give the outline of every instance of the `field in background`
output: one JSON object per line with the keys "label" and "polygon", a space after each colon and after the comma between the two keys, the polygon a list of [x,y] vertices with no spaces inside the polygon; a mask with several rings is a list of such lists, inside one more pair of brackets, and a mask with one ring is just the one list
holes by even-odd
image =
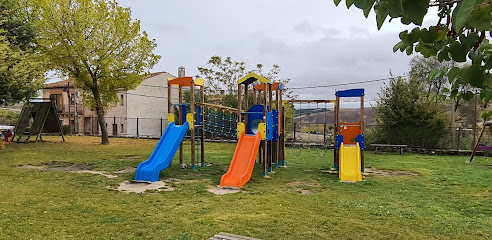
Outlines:
{"label": "field in background", "polygon": [[[369,175],[363,183],[341,183],[335,174],[326,173],[332,166],[332,151],[320,160],[315,149],[303,150],[299,156],[295,156],[287,149],[287,168],[274,170],[268,179],[262,178],[260,169],[256,167],[251,181],[238,194],[216,195],[206,190],[216,187],[230,162],[235,145],[224,143],[206,143],[207,167],[195,170],[178,168],[175,160],[172,168],[161,171],[161,177],[174,191],[152,191],[141,194],[116,191],[120,183],[133,180],[134,173],[114,173],[137,165],[148,158],[158,140],[128,139],[110,139],[112,145],[100,146],[98,137],[67,137],[67,142],[59,142],[59,136],[37,144],[12,144],[0,153],[0,239],[60,239],[64,238],[101,239],[205,239],[221,232],[226,232],[265,239],[422,239],[492,239],[492,158],[478,157],[470,164],[465,164],[466,157],[418,155],[412,154],[397,155],[392,153],[378,154],[366,153],[367,170],[386,173]],[[68,169],[76,165],[118,176],[112,179],[101,175],[52,170],[59,165]],[[185,161],[189,163],[189,145],[185,145]],[[33,165],[29,169],[20,166]]]}

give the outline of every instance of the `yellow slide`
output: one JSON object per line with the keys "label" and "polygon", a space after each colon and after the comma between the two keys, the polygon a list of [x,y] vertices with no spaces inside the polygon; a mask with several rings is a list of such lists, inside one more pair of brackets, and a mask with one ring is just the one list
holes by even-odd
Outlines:
{"label": "yellow slide", "polygon": [[340,156],[339,179],[342,181],[362,181],[361,164],[361,159],[360,148],[358,143],[353,146],[346,146],[341,142],[340,151]]}

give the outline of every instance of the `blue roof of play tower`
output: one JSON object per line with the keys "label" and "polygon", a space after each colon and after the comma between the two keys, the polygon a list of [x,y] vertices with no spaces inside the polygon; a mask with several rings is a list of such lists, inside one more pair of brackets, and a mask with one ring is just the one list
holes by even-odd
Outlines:
{"label": "blue roof of play tower", "polygon": [[348,89],[350,90],[338,91],[336,92],[336,96],[341,97],[359,97],[364,96],[364,89]]}

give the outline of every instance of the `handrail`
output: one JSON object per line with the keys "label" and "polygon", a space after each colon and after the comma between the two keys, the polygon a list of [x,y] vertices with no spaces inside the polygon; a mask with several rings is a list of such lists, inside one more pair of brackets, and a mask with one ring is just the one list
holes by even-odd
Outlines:
{"label": "handrail", "polygon": [[238,110],[237,108],[233,108],[220,105],[213,104],[207,103],[198,103],[196,104],[200,106],[211,107],[218,108],[224,110],[232,111],[237,112]]}

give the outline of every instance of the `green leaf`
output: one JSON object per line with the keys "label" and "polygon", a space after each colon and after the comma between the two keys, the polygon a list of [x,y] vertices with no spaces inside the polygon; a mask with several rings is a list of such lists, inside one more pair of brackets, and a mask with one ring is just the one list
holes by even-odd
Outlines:
{"label": "green leaf", "polygon": [[461,32],[461,31],[475,7],[483,1],[484,0],[463,0],[462,2],[458,4],[458,5],[453,12],[452,24],[456,32]]}
{"label": "green leaf", "polygon": [[451,90],[447,88],[443,88],[442,91],[444,93],[449,93],[450,91]]}
{"label": "green leaf", "polygon": [[438,59],[440,62],[444,61],[448,61],[450,60],[449,51],[449,47],[445,46],[447,47],[445,47],[440,51],[438,55]]}
{"label": "green leaf", "polygon": [[341,1],[342,0],[334,0],[335,5],[338,6]]}
{"label": "green leaf", "polygon": [[473,33],[469,33],[468,36],[466,36],[462,34],[459,38],[465,51],[468,52],[475,44],[475,43],[479,41],[479,36],[477,33],[471,32]]}
{"label": "green leaf", "polygon": [[411,55],[413,52],[413,45],[411,44],[407,46],[406,49],[406,53],[407,55]]}
{"label": "green leaf", "polygon": [[394,44],[393,51],[394,52],[396,52],[398,50],[403,51],[406,47],[406,43],[403,41],[398,42],[395,46]]}
{"label": "green leaf", "polygon": [[484,76],[483,72],[479,66],[473,65],[461,71],[462,80],[463,79],[463,84],[470,84],[471,86],[480,88],[483,86]]}
{"label": "green leaf", "polygon": [[346,5],[348,9],[354,4],[354,0],[346,0]]}
{"label": "green leaf", "polygon": [[491,87],[492,85],[492,74],[490,73],[486,73],[484,77],[483,85],[489,87]]}
{"label": "green leaf", "polygon": [[429,78],[430,80],[434,79],[434,78],[438,72],[438,70],[439,69],[435,68],[434,69],[433,68],[429,74]]}
{"label": "green leaf", "polygon": [[481,118],[485,121],[487,121],[491,118],[489,117],[492,117],[492,110],[490,111],[488,111],[481,114]]}
{"label": "green leaf", "polygon": [[457,62],[466,62],[466,58],[467,52],[462,46],[459,42],[456,41],[452,43],[449,49],[449,51],[453,60]]}
{"label": "green leaf", "polygon": [[438,31],[437,34],[438,36],[436,40],[438,41],[442,41],[446,35],[447,29],[442,29]]}
{"label": "green leaf", "polygon": [[421,25],[424,17],[426,15],[429,5],[429,0],[403,0],[402,5],[404,12],[403,11],[403,16],[407,18],[409,20],[417,25]]}
{"label": "green leaf", "polygon": [[491,31],[492,27],[492,5],[488,4],[482,4],[478,6],[478,8],[474,11],[473,11],[468,19],[467,23],[469,24],[471,28],[475,28],[480,31]]}
{"label": "green leaf", "polygon": [[390,17],[395,18],[399,17],[403,15],[403,11],[402,0],[388,0],[388,8]]}
{"label": "green leaf", "polygon": [[432,29],[430,30],[426,29],[422,29],[420,33],[420,38],[422,41],[422,42],[430,44],[437,40],[439,34]]}
{"label": "green leaf", "polygon": [[452,83],[454,80],[459,74],[461,70],[461,68],[457,67],[453,67],[448,73],[448,79],[449,83]]}
{"label": "green leaf", "polygon": [[470,91],[468,91],[460,96],[462,97],[462,98],[467,101],[471,100],[474,96],[474,93]]}
{"label": "green leaf", "polygon": [[458,89],[454,89],[451,91],[450,98],[454,99],[455,97],[456,99],[456,95],[457,96],[459,92]]}

